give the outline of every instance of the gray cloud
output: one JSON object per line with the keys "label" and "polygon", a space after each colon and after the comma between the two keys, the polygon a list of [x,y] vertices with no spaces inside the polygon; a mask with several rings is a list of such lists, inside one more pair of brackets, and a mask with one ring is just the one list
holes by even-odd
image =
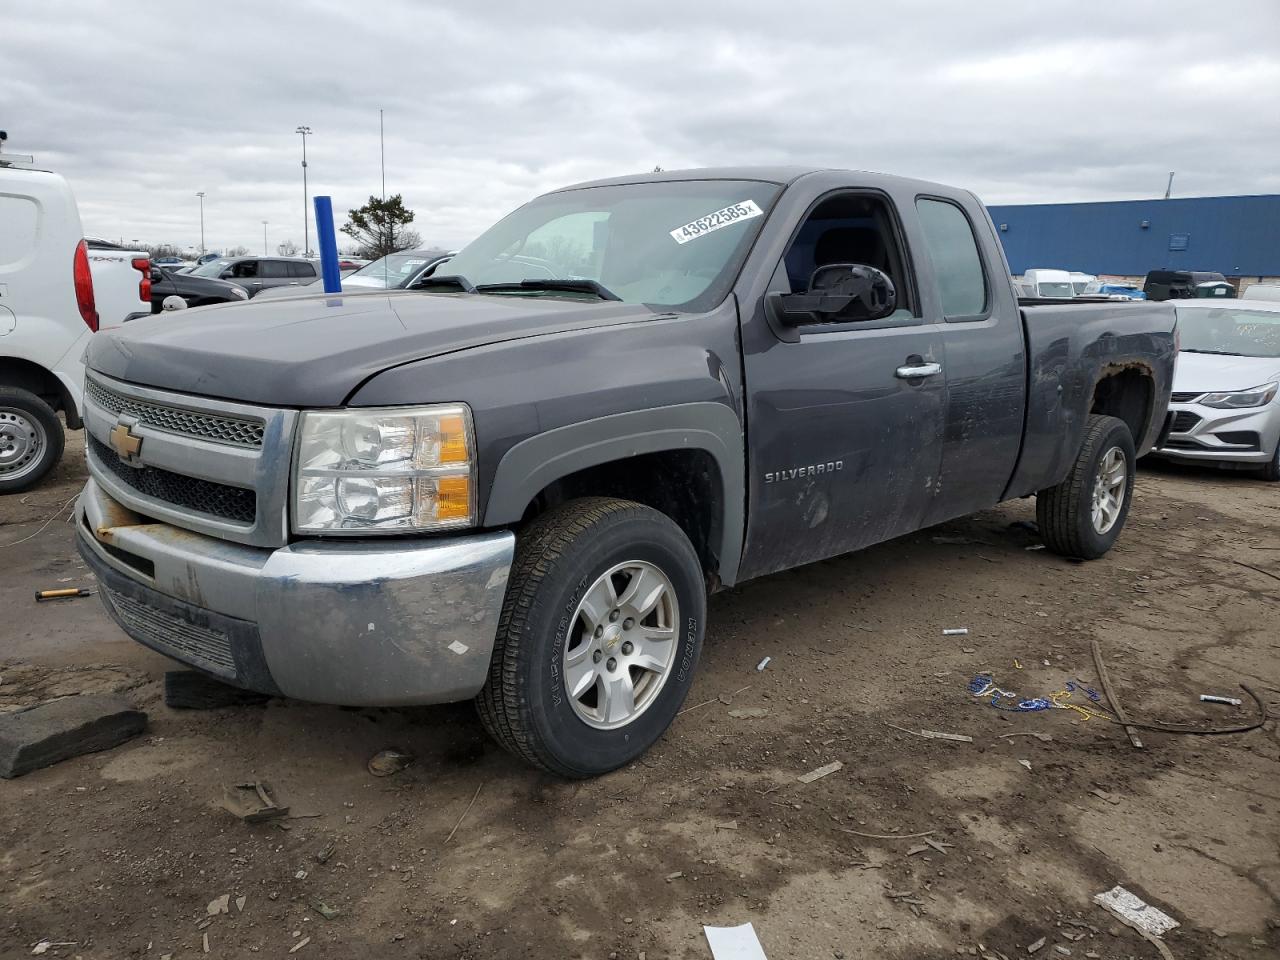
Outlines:
{"label": "gray cloud", "polygon": [[10,147],[67,176],[77,194],[87,234],[183,244],[198,243],[197,190],[205,190],[208,246],[261,245],[263,218],[272,242],[303,239],[298,123],[316,131],[308,144],[312,193],[330,193],[340,214],[379,190],[378,107],[387,111],[387,190],[402,193],[426,242],[456,246],[537,192],[570,182],[652,168],[782,161],[880,170],[965,185],[992,203],[1158,196],[1171,169],[1180,195],[1280,191],[1280,112],[1280,8],[1274,0],[1232,0],[1207,11],[1199,2],[985,0],[980,5],[930,0],[878,4],[715,0],[621,4],[567,0],[537,5],[495,0],[466,7],[406,2],[112,4],[83,0],[16,6],[7,0],[0,60],[0,124],[11,132]]}

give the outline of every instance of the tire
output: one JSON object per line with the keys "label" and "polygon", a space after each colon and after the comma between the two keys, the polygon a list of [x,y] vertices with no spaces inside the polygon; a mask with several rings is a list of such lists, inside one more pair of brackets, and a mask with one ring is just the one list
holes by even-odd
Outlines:
{"label": "tire", "polygon": [[[1109,552],[1122,531],[1132,499],[1136,461],[1134,443],[1128,427],[1123,421],[1110,416],[1090,415],[1081,448],[1068,476],[1058,485],[1038,492],[1036,506],[1038,525],[1046,547],[1055,553],[1077,559],[1096,559]],[[1095,513],[1095,491],[1101,482],[1107,492],[1121,500],[1114,510],[1104,509],[1109,500],[1104,498],[1102,514]],[[1099,477],[1105,466],[1114,483],[1109,486]],[[1124,461],[1118,464],[1117,455]]]}
{"label": "tire", "polygon": [[17,493],[32,487],[45,477],[61,459],[65,440],[62,424],[54,410],[35,394],[20,388],[0,387],[0,494]]}
{"label": "tire", "polygon": [[[643,505],[619,499],[589,498],[567,502],[533,521],[520,536],[499,624],[488,680],[475,701],[485,730],[508,751],[538,767],[567,778],[588,778],[625,766],[655,743],[674,719],[691,686],[703,639],[706,599],[702,567],[689,539],[669,517]],[[649,613],[639,616],[645,604],[628,605],[628,587],[658,600]],[[635,666],[640,657],[666,662],[663,671]],[[627,688],[634,700],[627,716]],[[573,697],[570,681],[584,691]]]}
{"label": "tire", "polygon": [[1276,453],[1268,463],[1261,469],[1261,475],[1264,480],[1272,482],[1280,482],[1280,442],[1278,442]]}

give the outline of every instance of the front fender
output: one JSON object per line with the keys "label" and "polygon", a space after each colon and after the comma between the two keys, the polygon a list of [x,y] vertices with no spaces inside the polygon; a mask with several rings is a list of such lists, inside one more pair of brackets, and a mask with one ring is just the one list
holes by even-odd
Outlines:
{"label": "front fender", "polygon": [[722,402],[692,402],[604,416],[555,428],[528,438],[512,446],[498,463],[482,524],[490,528],[518,523],[532,499],[551,483],[584,469],[644,454],[667,451],[697,449],[710,454],[719,468],[723,490],[722,518],[719,527],[718,551],[721,583],[729,586],[736,582],[744,529],[745,479],[742,426],[733,408]]}

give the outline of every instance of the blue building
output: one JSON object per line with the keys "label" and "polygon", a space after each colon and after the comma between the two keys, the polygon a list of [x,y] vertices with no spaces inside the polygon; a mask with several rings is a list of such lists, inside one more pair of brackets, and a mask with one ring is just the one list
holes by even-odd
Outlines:
{"label": "blue building", "polygon": [[988,208],[1001,238],[1011,270],[1016,276],[1031,268],[1058,268],[1088,273],[1139,277],[1156,268],[1215,271],[1229,277],[1280,277],[1280,195],[1254,195],[1105,202],[993,206]]}

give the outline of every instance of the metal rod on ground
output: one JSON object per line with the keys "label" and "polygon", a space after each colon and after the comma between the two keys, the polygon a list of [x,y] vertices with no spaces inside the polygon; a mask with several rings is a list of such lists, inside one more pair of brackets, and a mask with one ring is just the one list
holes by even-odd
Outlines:
{"label": "metal rod on ground", "polygon": [[1104,660],[1100,645],[1096,639],[1091,641],[1091,651],[1103,690],[1112,708],[1122,725],[1134,748],[1143,749],[1143,744],[1137,733],[1136,729],[1130,724],[1121,704],[1116,695],[1105,666]]}

